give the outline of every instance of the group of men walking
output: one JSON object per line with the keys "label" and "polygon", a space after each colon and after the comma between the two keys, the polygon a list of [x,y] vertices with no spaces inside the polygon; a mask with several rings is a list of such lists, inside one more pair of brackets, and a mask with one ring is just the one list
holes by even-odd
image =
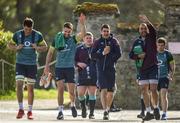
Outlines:
{"label": "group of men walking", "polygon": [[[96,100],[96,95],[97,87],[100,91],[101,102],[104,111],[103,114],[103,120],[109,120],[109,113],[116,89],[115,78],[115,74],[116,72],[115,67],[118,60],[121,57],[122,53],[118,40],[114,37],[108,24],[102,24],[100,31],[100,37],[94,41],[93,33],[87,32],[85,24],[86,18],[84,14],[81,14],[79,18],[80,32],[75,35],[72,34],[73,30],[73,25],[69,22],[64,23],[62,32],[58,32],[55,36],[49,48],[46,59],[44,74],[47,75],[51,72],[50,65],[54,52],[56,51],[55,77],[58,93],[58,108],[59,110],[57,118],[59,121],[64,119],[63,111],[64,93],[64,83],[66,84],[71,102],[70,104],[73,117],[77,117],[77,112],[75,104],[75,99],[76,85],[77,89],[78,98],[80,102],[82,110],[82,117],[87,118],[86,95],[89,94],[89,119],[95,119],[94,112]],[[160,117],[160,112],[159,108],[157,87],[159,82],[159,88],[161,92],[161,96],[163,113],[162,119],[166,119],[167,103],[167,92],[169,80],[173,78],[174,70],[175,69],[172,55],[167,51],[165,49],[166,42],[165,39],[161,38],[157,40],[156,31],[153,26],[145,15],[141,15],[140,19],[142,22],[139,27],[140,36],[134,43],[129,55],[131,59],[135,60],[137,71],[137,78],[140,86],[147,112],[146,115],[141,115],[144,120],[149,120],[154,118],[159,119]],[[47,50],[47,45],[41,33],[33,29],[34,21],[30,18],[26,18],[23,23],[23,29],[14,33],[13,40],[8,43],[8,47],[16,52],[16,75],[17,97],[19,106],[19,110],[16,118],[19,119],[25,116],[23,104],[23,85],[25,81],[27,82],[28,98],[28,103],[29,107],[27,115],[27,119],[33,119],[32,110],[34,95],[33,86],[36,81],[37,67],[37,63],[36,59],[37,55],[36,51],[39,52],[43,52]],[[150,95],[151,91],[151,101],[154,108],[154,114],[151,114]],[[78,73],[77,85],[74,79],[75,69]]]}

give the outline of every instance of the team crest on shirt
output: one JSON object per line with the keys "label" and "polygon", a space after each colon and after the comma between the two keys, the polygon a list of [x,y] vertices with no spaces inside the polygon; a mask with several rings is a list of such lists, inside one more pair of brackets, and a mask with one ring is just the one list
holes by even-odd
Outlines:
{"label": "team crest on shirt", "polygon": [[161,66],[166,66],[164,65],[162,60],[158,60],[158,65]]}
{"label": "team crest on shirt", "polygon": [[19,38],[23,37],[21,36],[23,35],[19,35]]}
{"label": "team crest on shirt", "polygon": [[68,45],[66,43],[64,49],[68,49]]}
{"label": "team crest on shirt", "polygon": [[30,47],[31,43],[29,41],[25,41],[24,44],[25,47]]}
{"label": "team crest on shirt", "polygon": [[162,60],[158,60],[158,65],[162,65],[163,61]]}

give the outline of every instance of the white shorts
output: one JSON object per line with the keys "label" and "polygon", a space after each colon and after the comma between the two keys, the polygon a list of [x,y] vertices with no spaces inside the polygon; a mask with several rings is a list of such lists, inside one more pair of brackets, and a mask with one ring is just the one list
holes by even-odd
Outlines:
{"label": "white shorts", "polygon": [[158,80],[154,79],[150,79],[148,80],[139,80],[139,85],[154,84],[158,84]]}

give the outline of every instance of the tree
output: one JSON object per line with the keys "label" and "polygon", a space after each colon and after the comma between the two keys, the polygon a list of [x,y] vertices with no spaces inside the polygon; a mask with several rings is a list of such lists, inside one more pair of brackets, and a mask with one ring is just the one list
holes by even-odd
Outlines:
{"label": "tree", "polygon": [[[8,31],[4,31],[3,27],[2,26],[2,21],[0,21],[0,40],[1,38],[0,43],[0,59],[3,60],[4,60],[12,64],[15,64],[15,53],[11,51],[7,48],[7,42],[11,40],[12,36],[12,33]],[[2,64],[0,66],[0,69],[1,73],[0,71],[1,75],[3,71],[1,70],[4,70],[4,74],[5,76],[0,75],[0,94],[2,94],[7,91],[11,90],[15,90],[15,71],[14,67],[4,64],[4,69],[2,69]],[[2,61],[1,61],[1,63],[4,62]],[[3,82],[2,80],[4,80],[4,83]],[[4,79],[1,78],[4,77]],[[4,84],[4,86],[2,85]]]}

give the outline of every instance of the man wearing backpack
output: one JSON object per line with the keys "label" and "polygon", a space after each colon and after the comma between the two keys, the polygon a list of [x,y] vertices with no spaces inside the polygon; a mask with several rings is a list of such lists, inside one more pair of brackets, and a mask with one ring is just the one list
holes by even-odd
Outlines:
{"label": "man wearing backpack", "polygon": [[57,120],[62,120],[64,119],[63,110],[63,105],[64,97],[63,99],[64,91],[64,81],[67,85],[67,87],[69,94],[71,102],[71,107],[72,115],[73,117],[77,117],[77,111],[75,105],[75,90],[74,71],[74,67],[75,63],[74,59],[76,47],[77,42],[82,40],[85,34],[86,34],[85,21],[85,15],[83,14],[81,14],[79,18],[81,32],[76,35],[72,35],[73,27],[72,23],[68,22],[65,23],[63,29],[63,31],[58,33],[55,37],[49,49],[46,59],[46,65],[44,71],[45,75],[49,73],[49,64],[52,58],[53,54],[55,50],[57,51],[56,60],[57,60],[55,68],[55,78],[57,83],[58,95],[58,100],[59,112],[57,118]]}
{"label": "man wearing backpack", "polygon": [[36,81],[37,71],[37,55],[36,51],[38,52],[42,52],[47,50],[47,45],[43,38],[42,34],[39,32],[33,29],[33,25],[34,23],[32,19],[30,18],[25,18],[24,22],[23,23],[23,29],[18,31],[14,33],[13,38],[13,40],[8,43],[8,47],[12,50],[16,52],[16,77],[17,97],[19,105],[19,110],[17,115],[16,118],[19,119],[23,117],[25,113],[24,114],[23,101],[23,88],[24,82],[27,82],[28,100],[29,110],[28,108],[27,118],[29,119],[33,119],[32,113],[32,109],[34,97],[34,93],[33,88]]}
{"label": "man wearing backpack", "polygon": [[[137,38],[134,43],[130,52],[129,55],[130,58],[133,59],[132,56],[133,58],[133,54],[138,55],[144,54],[144,40],[143,42],[142,38]],[[141,68],[143,64],[143,59],[136,59],[135,62],[137,76],[136,74],[136,81],[139,86],[139,73]],[[145,107],[143,98],[142,89],[141,92],[140,99],[141,109],[141,113],[136,116],[139,118],[143,118],[145,115]]]}
{"label": "man wearing backpack", "polygon": [[161,105],[163,113],[161,119],[162,120],[167,120],[167,112],[166,114],[168,107],[168,97],[167,99],[168,91],[169,81],[172,81],[173,80],[173,76],[175,72],[175,60],[174,62],[173,57],[171,53],[165,49],[166,45],[166,39],[164,38],[159,38],[157,41],[157,48],[158,52],[157,54],[159,70],[159,75],[158,90],[159,90],[161,94],[160,93],[161,97],[160,96],[161,100]]}

